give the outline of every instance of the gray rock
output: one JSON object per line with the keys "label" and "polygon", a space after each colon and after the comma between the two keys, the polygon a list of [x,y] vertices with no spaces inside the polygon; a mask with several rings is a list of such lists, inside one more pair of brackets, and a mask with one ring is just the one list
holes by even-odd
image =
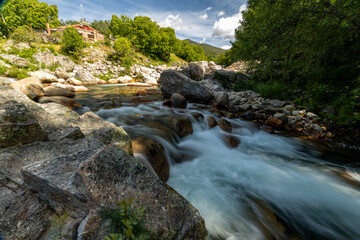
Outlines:
{"label": "gray rock", "polygon": [[62,141],[62,140],[67,138],[75,140],[85,137],[80,128],[78,127],[73,127],[71,128],[66,129],[50,134],[49,136],[49,140],[54,141],[58,141],[56,142]]}
{"label": "gray rock", "polygon": [[36,101],[39,103],[57,103],[67,107],[72,108],[70,109],[82,107],[82,105],[76,101],[70,98],[65,97],[61,96],[42,96]]}
{"label": "gray rock", "polygon": [[184,137],[193,133],[193,130],[191,121],[188,119],[176,116],[168,116],[163,119],[165,125],[175,132],[181,137]]}
{"label": "gray rock", "polygon": [[47,139],[47,135],[42,129],[37,121],[34,117],[32,113],[28,110],[24,104],[11,101],[4,103],[0,105],[0,147],[7,147],[18,144],[23,144],[30,143],[36,141],[43,141]]}
{"label": "gray rock", "polygon": [[43,86],[39,79],[34,77],[31,77],[13,82],[10,86],[21,91],[22,92],[31,99],[33,100],[37,100],[39,97],[44,96],[44,91]]}
{"label": "gray rock", "polygon": [[81,81],[84,85],[88,85],[97,84],[97,80],[96,79],[93,75],[93,74],[86,70],[81,70],[77,72],[76,71],[76,75],[75,77],[81,80]]}
{"label": "gray rock", "polygon": [[187,102],[186,98],[181,95],[182,94],[175,93],[171,96],[170,100],[172,104],[173,107],[178,108],[186,108],[187,106]]}
{"label": "gray rock", "polygon": [[55,76],[58,78],[60,78],[66,80],[69,78],[69,74],[63,69],[61,68],[57,68],[55,72]]}
{"label": "gray rock", "polygon": [[30,49],[30,48],[29,44],[25,43],[19,43],[15,45],[14,46],[14,47],[20,50],[29,49]]}
{"label": "gray rock", "polygon": [[286,105],[286,101],[281,101],[276,99],[274,100],[270,100],[269,99],[268,104],[275,106],[273,107],[282,107]]}
{"label": "gray rock", "polygon": [[45,66],[50,66],[55,65],[56,61],[57,62],[54,54],[46,51],[46,52],[37,53],[33,55],[33,57],[36,61],[40,63],[45,64]]}
{"label": "gray rock", "polygon": [[217,107],[218,108],[227,108],[229,99],[229,94],[225,92],[215,92],[214,95],[215,96],[213,101],[213,105]]}
{"label": "gray rock", "polygon": [[13,65],[17,66],[18,67],[24,68],[29,66],[30,65],[30,61],[26,59],[19,57],[15,55],[7,54],[0,54],[0,57],[7,60]]}
{"label": "gray rock", "polygon": [[29,74],[30,76],[38,78],[42,83],[47,83],[58,82],[58,81],[57,77],[50,72],[50,74],[48,71],[44,70],[40,70],[33,72],[29,72]]}
{"label": "gray rock", "polygon": [[44,90],[45,91],[44,94],[46,96],[58,96],[69,97],[73,97],[77,94],[74,92],[70,91],[63,88],[52,86],[47,86],[49,87],[45,87]]}
{"label": "gray rock", "polygon": [[211,91],[197,82],[187,77],[183,74],[173,70],[167,70],[162,73],[159,82],[161,91],[163,92],[165,98],[170,98],[174,93],[178,93],[185,97],[187,100],[201,103],[210,104],[214,97]]}
{"label": "gray rock", "polygon": [[11,65],[6,63],[2,60],[0,60],[0,66],[7,68],[11,68]]}
{"label": "gray rock", "polygon": [[205,79],[199,82],[199,83],[206,87],[212,91],[217,91],[222,92],[220,91],[225,91],[225,89],[223,87],[218,81],[209,79]]}
{"label": "gray rock", "polygon": [[204,78],[205,74],[206,74],[210,72],[210,69],[207,62],[205,61],[202,61],[198,62],[193,62],[189,63],[189,69],[191,78],[195,80],[200,80]]}
{"label": "gray rock", "polygon": [[1,77],[0,78],[0,85],[9,85],[14,82],[11,78]]}
{"label": "gray rock", "polygon": [[61,55],[55,57],[56,61],[60,66],[63,69],[67,72],[72,71],[74,70],[76,65],[69,57]]}

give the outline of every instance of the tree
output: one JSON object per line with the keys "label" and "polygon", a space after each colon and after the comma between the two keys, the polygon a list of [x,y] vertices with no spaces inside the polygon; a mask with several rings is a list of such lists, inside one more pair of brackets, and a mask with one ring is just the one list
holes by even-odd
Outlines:
{"label": "tree", "polygon": [[72,27],[67,27],[67,28],[64,32],[62,40],[63,46],[63,51],[66,53],[71,54],[75,54],[77,53],[83,48],[84,44],[82,38],[78,32],[77,30]]}
{"label": "tree", "polygon": [[[51,27],[57,27],[60,23],[58,19],[58,9],[56,5],[48,5],[47,3],[41,2],[37,0],[7,0],[5,2],[0,10],[0,21],[2,21],[1,27],[3,33],[6,32],[6,34],[13,32],[17,28],[22,26],[26,26],[35,29],[39,29],[43,30],[46,29],[46,23],[49,22]],[[3,29],[7,29],[5,31]]]}
{"label": "tree", "polygon": [[14,31],[10,36],[12,39],[18,42],[34,42],[36,39],[36,34],[30,31],[30,30],[27,26],[23,26],[15,29]]}
{"label": "tree", "polygon": [[108,20],[95,20],[91,23],[91,27],[92,27],[98,31],[100,31],[98,32],[104,35],[107,36],[110,34],[110,21]]}
{"label": "tree", "polygon": [[114,43],[114,49],[116,52],[120,57],[124,57],[130,53],[131,53],[132,49],[132,47],[130,41],[128,39],[123,37],[119,37]]}

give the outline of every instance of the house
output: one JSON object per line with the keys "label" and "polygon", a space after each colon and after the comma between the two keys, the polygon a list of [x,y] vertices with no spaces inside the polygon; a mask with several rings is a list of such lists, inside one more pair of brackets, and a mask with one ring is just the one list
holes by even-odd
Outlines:
{"label": "house", "polygon": [[89,26],[89,23],[83,22],[81,22],[78,24],[66,26],[62,26],[55,28],[50,29],[50,33],[55,32],[63,32],[67,29],[66,28],[71,26],[76,29],[83,38],[84,41],[95,41],[93,42],[100,41],[104,41],[105,39],[104,35],[100,34],[97,30]]}

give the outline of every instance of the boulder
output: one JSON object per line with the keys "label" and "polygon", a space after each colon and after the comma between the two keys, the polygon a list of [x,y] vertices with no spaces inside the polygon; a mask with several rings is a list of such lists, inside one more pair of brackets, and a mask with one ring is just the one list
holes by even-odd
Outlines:
{"label": "boulder", "polygon": [[149,122],[144,123],[144,125],[150,128],[155,129],[159,131],[160,135],[161,136],[165,138],[171,142],[174,136],[173,132],[165,125],[163,123],[156,121],[151,121]]}
{"label": "boulder", "polygon": [[220,127],[223,131],[231,133],[232,129],[232,126],[230,122],[229,122],[225,119],[220,119],[219,121],[219,125]]}
{"label": "boulder", "polygon": [[62,69],[63,69],[67,72],[72,71],[74,70],[76,65],[69,57],[61,55],[55,57],[56,61],[56,63],[58,63]]}
{"label": "boulder", "polygon": [[40,63],[45,65],[46,66],[53,66],[57,62],[55,57],[53,53],[46,51],[45,52],[37,53],[34,54],[33,57],[36,61]]}
{"label": "boulder", "polygon": [[0,57],[9,61],[11,64],[16,66],[22,68],[28,67],[30,65],[30,61],[24,58],[19,57],[15,55],[9,54],[0,54]]}
{"label": "boulder", "polygon": [[12,66],[11,65],[6,63],[2,60],[0,60],[0,66],[7,68],[11,68]]}
{"label": "boulder", "polygon": [[156,78],[150,76],[146,76],[145,78],[144,76],[144,83],[155,85],[159,84],[158,83],[158,80],[157,82]]}
{"label": "boulder", "polygon": [[181,95],[182,94],[175,93],[171,96],[170,100],[172,104],[173,107],[178,108],[186,108],[187,106],[187,102],[186,98]]}
{"label": "boulder", "polygon": [[29,97],[29,98],[33,100],[37,100],[39,97],[44,96],[45,92],[44,91],[43,86],[39,79],[34,77],[31,77],[13,82],[10,86],[14,88],[19,90]]}
{"label": "boulder", "polygon": [[43,141],[47,140],[47,136],[40,126],[38,122],[33,115],[24,104],[13,101],[9,101],[0,105],[0,147],[7,147],[12,146],[18,144],[23,144],[30,143],[36,141]]}
{"label": "boulder", "polygon": [[71,77],[67,79],[68,83],[69,83],[76,86],[82,86],[83,85],[82,81],[79,80],[73,77]]}
{"label": "boulder", "polygon": [[203,79],[205,80],[201,80],[199,83],[206,87],[212,91],[216,91],[221,92],[226,90],[224,88],[218,81],[209,79]]}
{"label": "boulder", "polygon": [[55,72],[55,76],[58,78],[66,80],[69,78],[69,74],[63,69],[61,68],[57,68]]}
{"label": "boulder", "polygon": [[106,81],[101,79],[97,79],[97,84],[107,84],[107,82]]}
{"label": "boulder", "polygon": [[268,104],[275,106],[273,107],[284,107],[286,105],[286,101],[281,101],[276,99],[274,100],[270,100],[269,99]]}
{"label": "boulder", "polygon": [[239,138],[235,136],[231,135],[227,135],[226,137],[225,135],[225,140],[228,146],[232,148],[236,148],[241,142]]}
{"label": "boulder", "polygon": [[14,47],[20,50],[29,49],[30,49],[30,48],[29,44],[25,43],[19,43],[15,45],[14,46]]}
{"label": "boulder", "polygon": [[209,73],[210,71],[210,69],[207,62],[205,61],[201,61],[199,62],[193,62],[189,63],[189,67],[190,73],[191,78],[195,80],[200,80],[204,78],[205,74]]}
{"label": "boulder", "polygon": [[83,84],[84,85],[90,85],[97,84],[97,80],[96,79],[92,73],[86,70],[81,70],[77,72],[76,73],[75,79],[76,78],[80,79],[80,80]]}
{"label": "boulder", "polygon": [[277,130],[278,130],[282,129],[284,125],[283,121],[277,118],[273,117],[269,117],[266,121],[265,123],[266,125],[271,127]]}
{"label": "boulder", "polygon": [[164,124],[176,133],[181,137],[184,137],[193,133],[193,130],[191,121],[188,119],[176,116],[166,116],[164,120]]}
{"label": "boulder", "polygon": [[110,79],[106,82],[109,84],[118,84],[119,82],[119,80],[117,79]]}
{"label": "boulder", "polygon": [[227,108],[228,103],[229,99],[229,97],[228,93],[224,92],[216,92],[214,95],[213,105],[218,108]]}
{"label": "boulder", "polygon": [[70,98],[65,97],[61,96],[42,96],[44,97],[40,97],[37,101],[39,103],[57,103],[70,108],[77,108],[82,107],[82,105],[76,101]]}
{"label": "boulder", "polygon": [[217,122],[214,117],[211,116],[207,117],[207,119],[208,125],[210,129],[216,127],[217,126]]}
{"label": "boulder", "polygon": [[162,73],[159,82],[161,91],[162,91],[165,98],[170,98],[174,93],[178,93],[185,97],[189,101],[197,102],[207,104],[211,103],[214,97],[211,91],[197,82],[187,77],[183,74],[179,72],[172,70],[167,70]]}
{"label": "boulder", "polygon": [[132,82],[133,78],[129,76],[126,75],[126,76],[119,77],[118,79],[118,83],[128,83]]}
{"label": "boulder", "polygon": [[[152,168],[160,179],[164,182],[168,181],[169,175],[169,165],[167,160],[165,156],[165,152],[164,148],[160,143],[155,140],[145,137],[140,137],[132,140],[132,148],[136,158],[140,160],[142,156],[145,156],[146,159],[150,164]],[[141,157],[136,157],[140,155]],[[145,166],[147,165],[145,162]]]}
{"label": "boulder", "polygon": [[58,82],[58,80],[56,76],[52,74],[45,70],[40,70],[33,72],[29,72],[29,75],[32,77],[38,78],[42,83],[47,83]]}
{"label": "boulder", "polygon": [[75,92],[71,91],[68,90],[60,87],[53,86],[49,86],[44,88],[45,94],[43,95],[48,96],[58,96],[69,97],[73,97],[75,96]]}
{"label": "boulder", "polygon": [[0,85],[9,85],[13,83],[15,81],[13,79],[5,77],[0,77]]}
{"label": "boulder", "polygon": [[52,83],[51,86],[52,86],[65,89],[72,92],[76,92],[75,90],[75,86],[67,84],[57,83]]}

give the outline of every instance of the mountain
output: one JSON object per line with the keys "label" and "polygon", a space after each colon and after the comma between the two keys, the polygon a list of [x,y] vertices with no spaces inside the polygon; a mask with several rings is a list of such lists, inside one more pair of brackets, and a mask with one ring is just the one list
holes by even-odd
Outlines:
{"label": "mountain", "polygon": [[202,43],[198,43],[194,41],[189,39],[185,39],[185,41],[187,41],[191,44],[195,45],[199,45],[203,48],[206,55],[211,59],[213,59],[225,52],[225,50],[217,47],[212,46],[208,44]]}

